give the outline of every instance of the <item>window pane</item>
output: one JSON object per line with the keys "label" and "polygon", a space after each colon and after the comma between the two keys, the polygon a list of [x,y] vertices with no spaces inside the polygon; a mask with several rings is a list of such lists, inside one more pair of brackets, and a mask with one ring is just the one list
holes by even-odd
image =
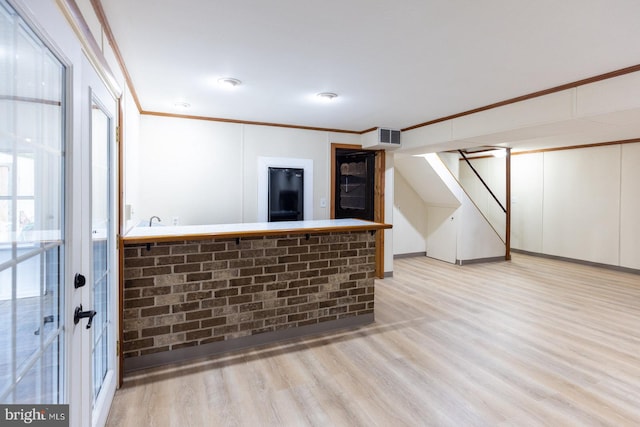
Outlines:
{"label": "window pane", "polygon": [[0,153],[0,196],[9,196],[11,191],[11,173],[12,169],[11,167],[11,163],[13,159],[11,155],[6,153]]}
{"label": "window pane", "polygon": [[34,365],[21,379],[16,388],[15,393],[14,403],[19,404],[32,404],[40,400],[39,384],[41,375],[40,359]]}
{"label": "window pane", "polygon": [[[16,352],[17,370],[20,371],[32,356],[40,349],[40,336],[35,334],[40,329],[41,307],[40,285],[41,283],[41,268],[40,255],[31,257],[27,260],[20,263],[17,268],[16,323]],[[22,252],[32,251],[34,247],[27,247],[20,250]]]}
{"label": "window pane", "polygon": [[107,335],[109,330],[109,285],[111,281],[109,248],[112,243],[110,239],[110,205],[109,166],[110,126],[110,118],[103,111],[97,103],[93,103],[91,117],[92,197],[92,215],[93,299],[94,309],[97,313],[93,325],[93,377],[94,399],[98,396],[108,369],[108,339]]}
{"label": "window pane", "polygon": [[60,397],[58,393],[60,385],[59,370],[60,372],[59,343],[59,338],[57,337],[47,346],[42,355],[22,378],[17,385],[15,391],[14,403],[19,404],[29,404],[60,403]]}
{"label": "window pane", "polygon": [[[0,336],[0,393],[11,385],[12,381],[12,334],[13,326],[11,290],[12,276],[12,269],[0,270],[0,326],[1,333]],[[11,257],[10,251],[6,249],[0,248],[0,255],[4,258]]]}
{"label": "window pane", "polygon": [[26,200],[17,200],[16,204],[17,208],[18,216],[17,231],[16,229],[17,240],[21,242],[33,242],[38,240],[40,238],[34,233],[35,227],[35,200],[31,198]]}
{"label": "window pane", "polygon": [[35,170],[34,155],[34,148],[18,144],[19,152],[15,166],[17,168],[16,179],[16,190],[18,196],[25,196],[34,197],[34,191]]}
{"label": "window pane", "polygon": [[62,281],[60,263],[62,258],[61,249],[59,246],[48,250],[44,254],[44,264],[45,268],[44,275],[44,295],[42,300],[43,316],[41,327],[41,333],[45,341],[48,340],[51,334],[57,333],[60,323],[60,305],[61,303],[60,294],[62,290],[61,285]]}

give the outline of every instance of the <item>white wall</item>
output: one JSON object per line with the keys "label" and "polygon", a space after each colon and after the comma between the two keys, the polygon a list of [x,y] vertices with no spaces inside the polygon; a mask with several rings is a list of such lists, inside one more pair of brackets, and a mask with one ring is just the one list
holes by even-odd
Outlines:
{"label": "white wall", "polygon": [[396,171],[394,181],[393,228],[394,234],[393,251],[394,255],[426,252],[427,222],[427,208],[421,197],[416,193],[404,177]]}
{"label": "white wall", "polygon": [[128,87],[126,85],[122,100],[123,116],[124,123],[120,124],[123,130],[123,141],[120,143],[123,145],[122,172],[122,181],[127,184],[123,187],[122,201],[124,232],[135,225],[136,211],[131,211],[131,207],[140,206],[140,182],[141,176],[138,172],[140,149],[140,115]]}
{"label": "white wall", "polygon": [[[385,195],[384,214],[384,222],[388,224],[394,224],[394,211],[393,207],[394,199],[395,175],[395,160],[393,152],[387,151],[385,159],[385,185],[383,194]],[[384,232],[384,272],[389,273],[393,272],[393,261],[394,229],[386,229]]]}
{"label": "white wall", "polygon": [[512,173],[512,237],[512,248],[587,261],[631,268],[640,269],[640,197],[637,184],[640,180],[640,143],[517,155],[513,156]]}
{"label": "white wall", "polygon": [[[469,196],[504,241],[506,234],[506,214],[504,212],[466,162],[462,160],[459,163],[459,181]],[[503,206],[506,206],[506,162],[504,158],[489,157],[491,158],[474,159],[470,159],[470,162]]]}
{"label": "white wall", "polygon": [[428,257],[451,263],[455,263],[457,259],[457,238],[459,225],[457,221],[457,212],[461,207],[431,206],[427,206],[427,228],[426,253]]}
{"label": "white wall", "polygon": [[543,253],[542,239],[543,209],[543,174],[544,156],[541,152],[532,154],[512,156],[512,173],[511,236],[511,247],[537,253]]}
{"label": "white wall", "polygon": [[[172,223],[176,217],[181,225],[200,224],[258,222],[258,158],[263,157],[282,157],[312,160],[313,164],[313,219],[329,219],[330,147],[333,138],[341,142],[353,143],[350,137],[318,131],[163,117],[143,115],[141,119],[141,142],[138,168],[140,188],[140,205],[134,209],[141,220],[157,214],[166,223]],[[326,206],[321,208],[320,199],[327,200]]]}
{"label": "white wall", "polygon": [[620,176],[620,146],[607,146],[603,147],[549,152],[544,154],[544,163],[543,238],[543,251],[548,254],[608,264],[617,265],[619,260]]}
{"label": "white wall", "polygon": [[[313,195],[313,219],[327,219],[330,215],[329,199],[330,195],[329,185],[330,181],[328,167],[330,160],[330,144],[328,132],[262,126],[240,125],[243,131],[242,140],[243,153],[237,155],[242,157],[242,188],[243,200],[242,214],[238,220],[226,222],[258,222],[258,157],[280,157],[302,159],[308,159],[312,161],[314,174],[313,179],[314,184]],[[320,198],[327,200],[327,207],[320,207]]]}
{"label": "white wall", "polygon": [[621,153],[622,160],[621,183],[620,224],[620,265],[624,267],[640,269],[640,192],[639,188],[640,178],[640,143],[623,145]]}
{"label": "white wall", "polygon": [[[140,206],[133,206],[138,218],[145,220],[156,214],[169,226],[176,217],[180,225],[197,224],[234,223],[242,222],[244,169],[242,136],[243,126],[237,124],[142,115],[140,123],[140,148],[138,173]],[[253,165],[253,172],[256,182],[255,169]]]}

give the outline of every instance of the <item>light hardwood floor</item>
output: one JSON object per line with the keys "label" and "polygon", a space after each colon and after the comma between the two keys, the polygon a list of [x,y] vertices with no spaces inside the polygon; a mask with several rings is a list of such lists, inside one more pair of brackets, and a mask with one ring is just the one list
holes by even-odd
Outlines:
{"label": "light hardwood floor", "polygon": [[108,422],[108,426],[423,426],[640,426],[640,276],[516,254],[511,262],[456,266],[422,257],[396,260],[393,278],[376,281],[376,324],[356,329],[151,370],[128,376],[122,389],[117,391]]}

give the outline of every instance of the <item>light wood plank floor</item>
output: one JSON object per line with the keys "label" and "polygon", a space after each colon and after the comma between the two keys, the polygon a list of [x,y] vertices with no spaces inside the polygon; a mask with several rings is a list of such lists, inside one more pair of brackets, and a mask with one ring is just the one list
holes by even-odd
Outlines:
{"label": "light wood plank floor", "polygon": [[128,377],[122,389],[117,391],[108,422],[109,426],[419,426],[640,426],[640,276],[515,254],[512,261],[459,267],[422,257],[396,260],[393,278],[376,282],[376,323],[356,330],[344,331],[142,372]]}

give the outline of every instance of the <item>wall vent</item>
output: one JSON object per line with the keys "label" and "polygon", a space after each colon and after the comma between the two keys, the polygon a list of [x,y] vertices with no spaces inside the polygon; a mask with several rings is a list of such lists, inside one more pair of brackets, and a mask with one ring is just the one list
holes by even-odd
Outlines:
{"label": "wall vent", "polygon": [[400,145],[400,130],[391,129],[385,128],[378,128],[378,142],[382,144],[389,144]]}
{"label": "wall vent", "polygon": [[401,131],[399,130],[388,128],[377,128],[362,135],[361,139],[363,148],[370,149],[376,149],[393,150],[401,148]]}

